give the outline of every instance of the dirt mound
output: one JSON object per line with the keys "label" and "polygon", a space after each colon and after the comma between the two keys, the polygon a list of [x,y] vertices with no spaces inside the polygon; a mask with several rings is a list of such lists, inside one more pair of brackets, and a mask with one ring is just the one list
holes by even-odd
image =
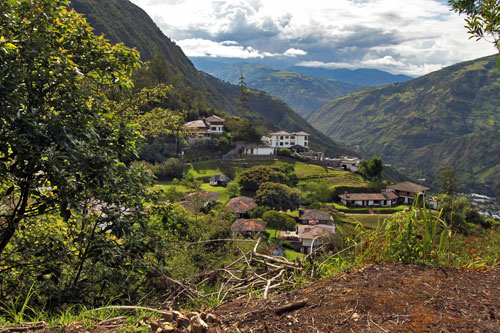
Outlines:
{"label": "dirt mound", "polygon": [[371,265],[356,271],[345,273],[320,281],[305,288],[266,299],[245,299],[221,305],[213,310],[229,332],[371,332],[500,332],[500,267],[478,272],[418,265]]}

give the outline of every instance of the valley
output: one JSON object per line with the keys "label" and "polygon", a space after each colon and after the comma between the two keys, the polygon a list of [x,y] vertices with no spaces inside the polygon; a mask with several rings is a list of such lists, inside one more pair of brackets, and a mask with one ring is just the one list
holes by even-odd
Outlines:
{"label": "valley", "polygon": [[[500,331],[500,307],[498,287],[500,252],[500,65],[498,54],[461,62],[436,70],[435,60],[454,42],[414,37],[408,29],[422,20],[447,28],[450,7],[469,17],[484,16],[483,6],[462,8],[463,2],[438,3],[432,0],[419,4],[418,21],[401,16],[417,10],[404,2],[405,14],[382,6],[376,11],[370,1],[357,2],[352,24],[342,25],[354,9],[342,10],[325,3],[290,10],[272,18],[269,2],[200,2],[137,0],[11,0],[0,2],[0,204],[0,332],[147,332],[364,331]],[[389,26],[389,30],[356,21],[364,12]],[[402,53],[414,54],[408,44],[417,40],[420,54],[433,50],[426,59],[405,58]],[[468,21],[469,29],[482,39],[480,21]],[[163,9],[186,10],[174,17]]]}

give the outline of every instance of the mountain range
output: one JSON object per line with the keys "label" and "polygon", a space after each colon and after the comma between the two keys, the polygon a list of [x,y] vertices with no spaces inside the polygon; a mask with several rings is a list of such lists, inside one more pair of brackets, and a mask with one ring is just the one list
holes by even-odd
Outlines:
{"label": "mountain range", "polygon": [[284,101],[298,113],[304,116],[322,106],[331,100],[335,98],[343,96],[351,92],[365,88],[363,86],[346,83],[328,79],[305,75],[258,64],[242,63],[230,64],[215,71],[213,75],[225,81],[235,84],[239,83],[239,77],[243,76],[248,87],[264,91]]}
{"label": "mountain range", "polygon": [[456,64],[407,82],[365,89],[334,100],[306,117],[308,121],[333,139],[340,140],[359,146],[366,155],[381,155],[384,160],[419,178],[426,178],[432,185],[436,185],[435,176],[442,166],[450,166],[460,172],[465,188],[489,194],[500,194],[500,71],[496,66],[495,55],[471,61]]}
{"label": "mountain range", "polygon": [[96,34],[102,34],[112,43],[122,42],[129,47],[135,47],[141,54],[141,60],[146,61],[151,60],[155,54],[161,53],[166,59],[170,66],[171,71],[175,74],[180,74],[186,86],[202,92],[206,96],[206,103],[213,108],[223,111],[229,115],[242,116],[271,130],[304,131],[311,134],[311,146],[316,149],[324,150],[332,155],[350,152],[344,148],[336,144],[332,139],[315,129],[285,103],[278,99],[262,91],[250,90],[250,112],[241,115],[236,107],[240,92],[239,87],[222,81],[204,73],[198,71],[178,46],[165,35],[161,31],[147,14],[143,10],[127,0],[71,0],[70,7],[83,14],[94,29]]}
{"label": "mountain range", "polygon": [[342,82],[365,86],[369,87],[404,82],[413,79],[413,77],[401,74],[394,75],[387,72],[375,69],[363,68],[356,69],[336,68],[323,68],[317,67],[293,66],[286,69],[287,70],[307,75],[330,79]]}
{"label": "mountain range", "polygon": [[[286,64],[289,62],[284,62],[279,59],[266,58],[260,59],[246,59],[245,62],[250,65],[264,66],[310,76],[318,78],[324,78],[365,87],[367,87],[408,81],[414,78],[412,77],[400,74],[395,75],[381,70],[373,69],[356,69],[336,68],[314,67],[296,65],[290,66]],[[198,70],[205,72],[220,78],[218,74],[226,68],[238,65],[241,61],[229,58],[219,58],[215,59],[210,57],[190,57],[190,59]]]}

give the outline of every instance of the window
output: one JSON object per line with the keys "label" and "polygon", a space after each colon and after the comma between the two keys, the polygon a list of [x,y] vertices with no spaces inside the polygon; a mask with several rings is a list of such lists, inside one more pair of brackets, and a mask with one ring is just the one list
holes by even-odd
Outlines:
{"label": "window", "polygon": [[280,146],[283,146],[283,142],[280,142]]}

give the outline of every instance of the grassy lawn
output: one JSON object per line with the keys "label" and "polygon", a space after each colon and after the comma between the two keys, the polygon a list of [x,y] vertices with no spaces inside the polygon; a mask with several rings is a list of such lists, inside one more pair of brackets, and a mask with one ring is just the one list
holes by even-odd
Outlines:
{"label": "grassy lawn", "polygon": [[299,260],[303,258],[304,256],[304,254],[297,252],[294,251],[289,249],[285,249],[285,258],[290,261],[294,261],[298,258]]}
{"label": "grassy lawn", "polygon": [[278,239],[279,235],[279,230],[268,228],[266,228],[266,231],[269,235],[268,242],[272,244],[278,245],[279,241]]}
{"label": "grassy lawn", "polygon": [[[280,244],[279,243],[279,238],[278,240],[279,234],[279,230],[268,228],[266,228],[266,232],[269,234],[268,243],[276,245]],[[285,258],[290,261],[295,261],[296,258],[300,258],[299,259],[303,258],[304,254],[288,249],[284,249],[285,254]],[[274,236],[276,235],[277,237]]]}
{"label": "grassy lawn", "polygon": [[218,202],[225,204],[229,201],[230,197],[230,195],[226,192],[226,188],[225,187],[217,186],[216,187],[212,186],[208,183],[205,183],[201,185],[201,191],[205,191],[216,192],[221,194],[218,200]]}
{"label": "grassy lawn", "polygon": [[330,170],[329,171],[327,180],[330,185],[334,185],[355,186],[359,186],[370,185],[371,182],[364,180],[361,175],[355,173],[342,171]]}
{"label": "grassy lawn", "polygon": [[365,227],[371,228],[375,228],[386,219],[391,217],[393,215],[391,214],[348,214],[350,215],[346,215],[351,218],[354,222],[359,222]]}
{"label": "grassy lawn", "polygon": [[219,174],[223,174],[233,179],[237,174],[243,170],[242,168],[234,167],[230,167],[222,165],[219,161],[204,161],[185,165],[185,170],[186,174],[190,174],[196,179],[204,177],[210,177]]}

